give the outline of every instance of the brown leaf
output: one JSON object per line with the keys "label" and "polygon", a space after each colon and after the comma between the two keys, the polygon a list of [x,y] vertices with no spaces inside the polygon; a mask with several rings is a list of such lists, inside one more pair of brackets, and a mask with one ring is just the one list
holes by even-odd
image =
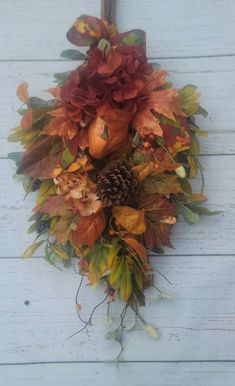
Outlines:
{"label": "brown leaf", "polygon": [[92,215],[91,216],[81,217],[77,225],[77,229],[73,232],[73,241],[78,244],[81,245],[85,245],[92,246],[95,242],[101,235],[104,229],[105,225],[105,216],[103,211]]}
{"label": "brown leaf", "polygon": [[44,179],[47,178],[53,178],[59,173],[61,169],[59,167],[60,154],[49,155],[51,150],[53,146],[53,140],[49,137],[43,137],[30,147],[30,148],[25,154],[17,170],[17,174],[22,174],[36,178]]}
{"label": "brown leaf", "polygon": [[[143,236],[143,241],[146,247],[153,250],[160,245],[167,246],[173,248],[173,247],[170,241],[170,234],[171,224],[167,224],[169,217],[175,217],[176,213],[176,208],[175,204],[166,198],[158,194],[154,194],[152,195],[146,196],[142,199],[141,206],[145,209],[146,230]],[[167,219],[166,223],[163,222]]]}
{"label": "brown leaf", "polygon": [[58,216],[67,217],[71,217],[71,212],[69,209],[68,205],[65,201],[63,196],[59,195],[55,195],[53,196],[49,196],[45,202],[41,205],[34,208],[34,211],[37,212],[44,213],[48,213],[50,217]]}
{"label": "brown leaf", "polygon": [[151,109],[147,106],[144,110],[141,111],[136,114],[132,123],[134,128],[138,131],[141,136],[144,135],[148,135],[152,133],[158,136],[163,136],[162,128],[161,128],[159,120],[154,116],[150,110]]}
{"label": "brown leaf", "polygon": [[147,177],[143,183],[143,184],[145,192],[149,194],[153,194],[156,193],[167,196],[170,194],[176,194],[182,192],[182,189],[180,184],[176,175],[164,174],[160,175],[154,175]]}
{"label": "brown leaf", "polygon": [[177,90],[173,89],[167,89],[165,90],[161,90],[152,93],[149,99],[149,104],[150,108],[154,110],[156,112],[170,119],[175,121],[175,115],[183,116],[185,115],[180,106],[180,103],[179,98],[177,95]]}
{"label": "brown leaf", "polygon": [[145,247],[137,240],[133,238],[127,237],[123,237],[122,240],[129,246],[136,251],[139,256],[142,260],[146,261],[147,257],[147,252]]}
{"label": "brown leaf", "polygon": [[28,88],[28,84],[29,83],[25,82],[18,85],[16,93],[20,101],[24,103],[24,104],[28,104],[29,100]]}
{"label": "brown leaf", "polygon": [[126,206],[115,206],[112,211],[116,221],[116,225],[120,225],[129,232],[136,235],[141,234],[145,232],[146,226],[145,220],[144,217],[144,210],[137,210],[133,208]]}
{"label": "brown leaf", "polygon": [[76,124],[71,120],[66,111],[63,107],[60,107],[55,110],[49,112],[54,118],[49,123],[44,130],[44,131],[47,135],[54,136],[59,135],[57,136],[68,138],[66,139],[71,139],[77,134],[78,130]]}

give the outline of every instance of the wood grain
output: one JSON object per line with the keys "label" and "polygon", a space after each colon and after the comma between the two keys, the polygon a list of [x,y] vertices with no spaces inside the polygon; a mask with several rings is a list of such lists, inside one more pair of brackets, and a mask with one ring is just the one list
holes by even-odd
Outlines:
{"label": "wood grain", "polygon": [[[155,278],[156,285],[163,290],[176,292],[176,300],[154,302],[158,291],[146,291],[147,300],[146,307],[141,309],[141,313],[147,322],[159,328],[160,339],[156,340],[148,337],[144,331],[127,332],[124,340],[125,350],[122,359],[130,361],[164,361],[235,360],[234,345],[235,345],[234,322],[235,305],[234,300],[235,282],[233,273],[235,268],[235,256],[200,256],[168,257],[164,256],[151,258],[154,268],[162,272],[173,284],[172,288],[158,273]],[[1,336],[0,363],[48,362],[55,361],[101,361],[113,359],[118,352],[119,348],[117,343],[105,339],[105,334],[108,330],[105,324],[105,306],[97,310],[91,328],[69,340],[65,340],[82,326],[77,317],[74,305],[74,298],[80,278],[74,273],[73,268],[60,271],[46,263],[42,258],[28,260],[0,259],[0,290]],[[82,307],[82,316],[86,320],[93,307],[104,297],[103,288],[94,289],[84,286],[78,299]],[[115,321],[110,328],[115,329],[123,304],[117,302],[111,306],[111,315]],[[127,328],[131,327],[134,321],[134,315],[130,312],[127,317]]]}
{"label": "wood grain", "polygon": [[[169,79],[173,81],[176,87],[182,87],[189,83],[197,85],[199,91],[202,93],[201,102],[203,106],[209,113],[208,119],[199,117],[197,121],[202,128],[209,131],[209,138],[201,138],[201,152],[204,154],[235,154],[235,126],[234,122],[235,110],[235,57],[229,58],[191,59],[169,60],[158,60],[162,67],[168,71],[170,75]],[[8,152],[21,149],[19,144],[10,144],[6,141],[11,129],[19,124],[19,116],[15,111],[21,106],[16,97],[16,86],[23,81],[28,81],[31,95],[47,98],[49,97],[45,90],[56,85],[53,82],[53,74],[57,72],[63,72],[76,68],[77,62],[69,62],[44,62],[32,63],[22,62],[0,63],[0,108],[2,113],[0,123],[0,138],[1,142],[0,153],[0,157],[6,157]]]}
{"label": "wood grain", "polygon": [[[153,58],[165,57],[235,55],[234,25],[235,11],[233,0],[186,0],[167,0],[163,1],[149,0],[119,0],[117,8],[117,23],[120,31],[125,31],[134,28],[139,28],[145,30],[147,34],[148,55]],[[68,29],[74,22],[77,16],[84,14],[100,16],[100,0],[79,1],[75,0],[63,1],[65,0],[29,0],[25,1],[11,0],[10,5],[5,1],[0,1],[0,25],[4,26],[1,33],[0,50],[2,60],[38,60],[58,59],[60,52],[64,49],[71,47],[65,36]]]}
{"label": "wood grain", "polygon": [[135,364],[129,363],[121,364],[118,370],[115,365],[99,363],[60,363],[56,364],[38,364],[29,366],[25,365],[1,366],[0,380],[2,380],[2,385],[7,386],[64,386],[68,384],[69,379],[69,386],[85,385],[89,386],[95,384],[97,386],[109,386],[111,381],[113,386],[129,385],[142,386],[156,386],[156,380],[158,385],[165,386],[189,386],[187,385],[208,386],[223,385],[232,386],[235,381],[234,363],[139,363]]}

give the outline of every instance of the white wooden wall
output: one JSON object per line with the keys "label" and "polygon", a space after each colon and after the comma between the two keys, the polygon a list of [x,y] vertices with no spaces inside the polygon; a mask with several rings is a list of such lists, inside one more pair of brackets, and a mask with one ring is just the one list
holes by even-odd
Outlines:
{"label": "white wooden wall", "polygon": [[[138,27],[146,30],[148,38],[148,54],[152,62],[157,62],[169,71],[177,87],[189,83],[196,84],[202,93],[202,104],[209,112],[209,118],[198,121],[210,134],[209,138],[201,141],[201,160],[205,166],[206,192],[210,199],[207,207],[225,212],[222,216],[203,218],[200,224],[192,227],[180,222],[175,228],[173,235],[175,250],[167,250],[165,256],[151,258],[153,265],[173,282],[177,298],[172,301],[153,302],[153,293],[148,294],[149,301],[143,313],[148,321],[159,327],[160,340],[152,340],[142,332],[134,332],[127,334],[125,342],[126,347],[119,370],[114,365],[106,362],[117,354],[118,348],[117,343],[105,340],[104,310],[99,309],[90,330],[67,341],[66,338],[80,327],[73,305],[78,278],[71,268],[60,272],[43,261],[42,251],[32,260],[23,261],[20,256],[33,237],[26,235],[27,221],[34,202],[34,196],[23,201],[24,193],[19,183],[13,181],[14,165],[7,157],[8,152],[18,150],[20,146],[7,143],[9,128],[17,125],[19,118],[15,111],[19,106],[15,93],[16,86],[23,81],[28,81],[33,95],[46,95],[41,92],[53,85],[52,74],[72,69],[77,64],[59,59],[59,52],[72,46],[66,41],[65,33],[77,16],[84,13],[99,16],[100,0],[0,0],[0,198],[0,386],[24,386],[111,385],[156,386],[234,386],[235,380],[235,149],[235,0],[118,0],[117,21],[121,31]],[[85,317],[103,292],[86,288],[81,292],[81,301]],[[156,279],[161,288],[171,290],[159,275]],[[120,305],[114,304],[113,315],[118,316]],[[131,323],[132,315],[127,319]]]}

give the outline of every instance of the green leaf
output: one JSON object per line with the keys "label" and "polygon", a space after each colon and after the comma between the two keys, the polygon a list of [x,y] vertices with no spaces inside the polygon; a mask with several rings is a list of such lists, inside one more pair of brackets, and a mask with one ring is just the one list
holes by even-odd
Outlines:
{"label": "green leaf", "polygon": [[208,112],[203,108],[199,105],[198,109],[195,114],[200,115],[201,115],[206,118],[208,116]]}
{"label": "green leaf", "polygon": [[32,224],[31,225],[28,229],[27,233],[30,234],[34,233],[37,229],[37,222],[35,222]]}
{"label": "green leaf", "polygon": [[52,244],[50,244],[52,248],[54,253],[63,260],[69,260],[70,258],[66,251],[60,247],[56,245]]}
{"label": "green leaf", "polygon": [[10,152],[12,153],[8,153],[8,158],[15,162],[16,164],[20,164],[19,163],[21,160],[24,154],[24,152]]}
{"label": "green leaf", "polygon": [[212,216],[221,214],[224,212],[220,211],[211,211],[208,209],[204,207],[198,205],[194,205],[190,204],[187,206],[192,210],[200,215]]}
{"label": "green leaf", "polygon": [[183,180],[182,178],[178,180],[184,193],[191,194],[192,194],[192,188],[189,181],[185,178]]}
{"label": "green leaf", "polygon": [[26,176],[24,176],[22,181],[23,185],[23,187],[26,193],[28,193],[30,191],[31,185],[32,182],[30,177]]}
{"label": "green leaf", "polygon": [[55,73],[54,76],[55,80],[59,85],[65,83],[68,79],[68,77],[70,73],[68,70],[67,72],[61,73]]}
{"label": "green leaf", "polygon": [[182,204],[180,204],[179,209],[181,212],[186,222],[190,224],[195,224],[199,223],[200,219],[199,214],[195,212],[194,212],[188,207]]}
{"label": "green leaf", "polygon": [[161,69],[161,65],[158,63],[149,63],[152,67],[152,68],[157,70]]}
{"label": "green leaf", "polygon": [[38,249],[46,240],[43,240],[36,242],[32,244],[27,248],[23,254],[22,258],[29,258],[33,256]]}
{"label": "green leaf", "polygon": [[47,102],[41,98],[35,97],[30,97],[29,99],[29,103],[31,107],[36,107],[44,105],[47,105]]}
{"label": "green leaf", "polygon": [[192,152],[194,156],[198,156],[200,152],[200,145],[198,140],[195,135],[192,134],[192,139],[191,152]]}
{"label": "green leaf", "polygon": [[64,169],[65,168],[68,166],[74,161],[75,157],[71,152],[69,148],[67,147],[66,147],[62,154],[61,163]]}
{"label": "green leaf", "polygon": [[103,52],[104,52],[105,55],[107,55],[110,50],[110,45],[109,41],[105,40],[107,39],[102,39],[99,41],[98,48]]}
{"label": "green leaf", "polygon": [[196,126],[192,124],[191,123],[190,128],[193,132],[199,136],[206,137],[208,137],[208,132],[204,130],[203,130]]}
{"label": "green leaf", "polygon": [[69,49],[62,51],[60,55],[63,58],[73,60],[86,60],[87,58],[87,56],[79,51],[74,49]]}
{"label": "green leaf", "polygon": [[145,43],[145,35],[144,31],[140,30],[133,30],[126,33],[124,33],[122,39],[121,37],[122,43],[123,43],[127,45],[144,45]]}

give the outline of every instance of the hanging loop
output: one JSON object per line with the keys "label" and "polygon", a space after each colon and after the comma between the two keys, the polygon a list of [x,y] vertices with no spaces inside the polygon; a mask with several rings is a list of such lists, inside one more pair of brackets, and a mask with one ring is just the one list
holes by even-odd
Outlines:
{"label": "hanging loop", "polygon": [[116,0],[101,0],[101,19],[105,19],[109,21],[115,22],[116,16]]}

